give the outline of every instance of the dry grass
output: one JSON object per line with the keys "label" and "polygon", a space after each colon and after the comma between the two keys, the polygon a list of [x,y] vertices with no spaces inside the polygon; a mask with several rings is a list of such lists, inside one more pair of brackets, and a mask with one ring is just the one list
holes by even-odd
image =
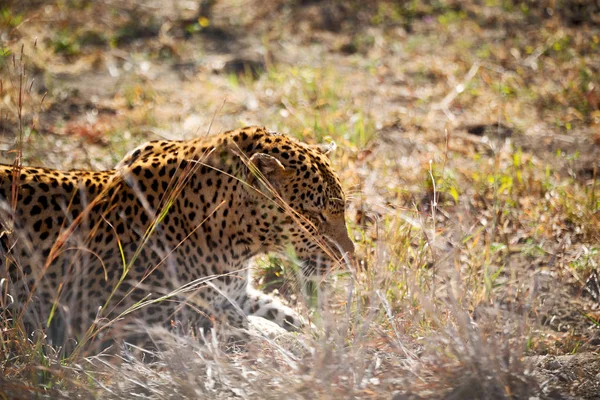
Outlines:
{"label": "dry grass", "polygon": [[153,137],[181,138],[201,134],[214,118],[214,131],[257,122],[309,141],[335,140],[339,147],[333,161],[349,194],[348,223],[357,245],[359,263],[354,270],[334,273],[321,285],[306,285],[292,265],[262,262],[256,282],[308,307],[304,312],[318,329],[278,339],[255,338],[244,351],[230,353],[144,326],[165,348],[146,364],[122,354],[62,359],[57,352],[3,322],[0,389],[8,398],[28,395],[115,398],[350,398],[553,398],[596,398],[595,371],[571,367],[566,357],[555,373],[537,358],[593,354],[599,337],[600,187],[598,180],[600,138],[598,10],[576,8],[576,2],[547,2],[546,7],[529,2],[410,2],[378,1],[364,8],[359,2],[217,1],[205,21],[196,19],[195,3],[177,2],[168,11],[149,1],[58,2],[36,12],[31,1],[1,9],[0,36],[7,38],[0,50],[2,159],[11,163],[22,149],[24,163],[63,168],[79,167],[108,168],[137,144]]}

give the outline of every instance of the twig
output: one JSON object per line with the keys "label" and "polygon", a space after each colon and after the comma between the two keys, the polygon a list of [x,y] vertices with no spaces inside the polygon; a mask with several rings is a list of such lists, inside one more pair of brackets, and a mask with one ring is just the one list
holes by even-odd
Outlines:
{"label": "twig", "polygon": [[449,107],[458,95],[464,91],[470,81],[475,77],[478,72],[481,65],[479,62],[475,62],[470,69],[464,78],[451,92],[447,94],[441,102],[433,106],[433,110],[442,110],[451,121],[455,121],[455,117],[449,109]]}

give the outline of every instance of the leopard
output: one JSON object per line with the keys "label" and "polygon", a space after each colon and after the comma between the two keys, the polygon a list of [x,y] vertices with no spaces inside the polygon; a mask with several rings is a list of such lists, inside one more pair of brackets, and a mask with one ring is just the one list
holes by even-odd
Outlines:
{"label": "leopard", "polygon": [[275,297],[256,289],[252,283],[251,260],[259,254],[294,254],[302,276],[324,276],[337,267],[345,268],[354,256],[354,247],[346,223],[346,197],[329,157],[332,145],[309,145],[289,136],[257,125],[216,134],[205,135],[189,140],[155,140],[142,145],[128,153],[113,169],[102,171],[72,170],[66,171],[18,165],[0,165],[0,278],[5,276],[1,307],[15,319],[19,317],[43,331],[52,343],[61,344],[70,339],[79,344],[134,320],[187,333],[201,328],[248,329],[249,316],[266,318],[288,331],[299,330],[306,322],[297,312]]}

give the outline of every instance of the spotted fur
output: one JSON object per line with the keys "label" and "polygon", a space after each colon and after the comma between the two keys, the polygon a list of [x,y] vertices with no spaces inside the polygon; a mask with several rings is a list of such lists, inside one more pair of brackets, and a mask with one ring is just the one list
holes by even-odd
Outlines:
{"label": "spotted fur", "polygon": [[307,274],[328,270],[354,249],[344,222],[344,193],[327,157],[323,152],[286,136],[256,126],[186,141],[153,141],[134,150],[112,170],[98,172],[53,170],[44,168],[0,166],[0,273],[10,276],[12,307],[26,304],[30,321],[53,321],[49,327],[57,341],[81,336],[93,322],[99,327],[111,321],[132,318],[151,324],[188,327],[205,326],[207,321],[245,328],[248,315],[263,316],[290,330],[299,325],[299,318],[295,313],[272,298],[250,287],[247,266],[249,258],[261,253],[280,252],[293,247]]}

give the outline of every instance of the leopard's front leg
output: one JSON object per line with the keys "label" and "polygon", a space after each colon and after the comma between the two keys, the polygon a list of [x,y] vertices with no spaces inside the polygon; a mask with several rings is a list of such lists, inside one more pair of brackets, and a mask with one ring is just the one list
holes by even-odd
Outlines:
{"label": "leopard's front leg", "polygon": [[238,303],[242,310],[248,315],[262,317],[271,321],[283,328],[289,331],[296,331],[303,327],[305,324],[299,314],[290,308],[284,305],[277,299],[248,286],[246,290],[238,299]]}

